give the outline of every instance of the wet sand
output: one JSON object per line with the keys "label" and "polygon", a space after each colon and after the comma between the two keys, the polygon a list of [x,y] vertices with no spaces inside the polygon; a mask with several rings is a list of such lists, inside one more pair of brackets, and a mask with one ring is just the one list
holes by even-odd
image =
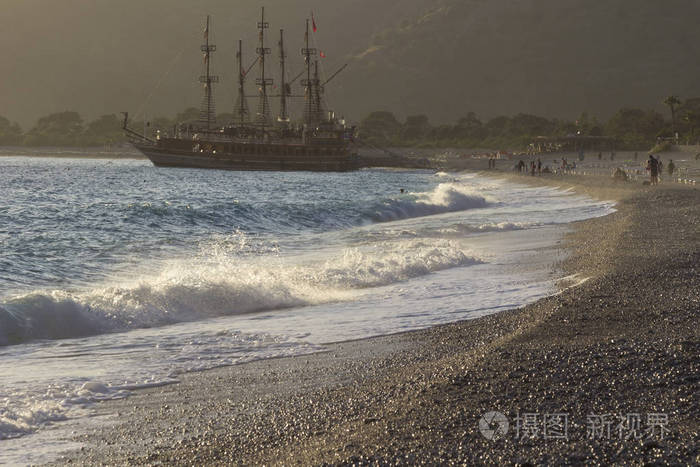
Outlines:
{"label": "wet sand", "polygon": [[[326,353],[270,360],[184,375],[180,384],[137,392],[130,398],[98,405],[99,414],[111,414],[115,423],[75,437],[86,445],[82,451],[66,454],[57,463],[98,464],[385,464],[446,463],[487,464],[676,463],[684,465],[700,462],[698,389],[700,380],[700,340],[698,335],[700,307],[700,190],[676,184],[649,188],[638,183],[618,184],[604,177],[523,177],[501,174],[525,182],[570,187],[595,197],[618,200],[617,213],[603,218],[576,223],[562,246],[570,253],[560,266],[563,274],[575,276],[562,284],[562,292],[524,308],[427,330],[330,345]],[[489,441],[478,428],[481,417],[492,410],[503,413],[510,421],[508,432]],[[588,415],[607,415],[612,434],[589,439]],[[640,414],[639,431],[631,429],[615,417]],[[650,414],[666,415],[653,433],[646,433]],[[532,437],[518,437],[516,416],[520,413],[520,435],[528,431]],[[544,419],[564,423],[543,425]],[[566,287],[586,278],[585,282],[575,287]]]}

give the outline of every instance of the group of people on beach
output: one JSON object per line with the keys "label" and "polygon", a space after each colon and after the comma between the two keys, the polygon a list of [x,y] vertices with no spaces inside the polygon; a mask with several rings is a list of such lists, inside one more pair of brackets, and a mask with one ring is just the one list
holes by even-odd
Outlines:
{"label": "group of people on beach", "polygon": [[[537,161],[533,160],[526,164],[522,159],[515,165],[514,169],[521,173],[528,173],[533,176],[536,175],[540,175],[544,173],[553,173],[548,166],[543,166],[542,162],[538,157]],[[576,162],[570,163],[562,157],[559,169],[562,171],[576,169]],[[558,163],[555,159],[554,165],[555,168]]]}
{"label": "group of people on beach", "polygon": [[[657,185],[659,182],[659,176],[663,170],[663,163],[660,158],[660,156],[654,157],[654,155],[650,153],[646,169],[650,174],[650,185]],[[667,168],[669,176],[673,176],[675,169],[675,165],[671,159]]]}
{"label": "group of people on beach", "polygon": [[541,175],[543,172],[543,166],[541,161],[539,158],[535,161],[531,161],[527,165],[522,159],[516,164],[515,169],[522,173],[529,173],[533,176],[537,174],[537,175]]}
{"label": "group of people on beach", "polygon": [[538,175],[542,173],[542,164],[540,159],[538,158],[536,162],[534,160],[529,162],[529,168],[523,160],[520,160],[516,165],[516,169],[521,173],[530,173],[533,177],[537,173]]}

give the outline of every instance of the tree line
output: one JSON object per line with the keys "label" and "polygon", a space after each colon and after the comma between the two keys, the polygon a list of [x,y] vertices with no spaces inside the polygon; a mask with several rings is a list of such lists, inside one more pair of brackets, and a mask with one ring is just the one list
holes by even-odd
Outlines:
{"label": "tree line", "polygon": [[[472,111],[453,124],[431,124],[427,115],[410,115],[402,123],[393,113],[386,111],[371,112],[360,124],[360,138],[374,144],[413,147],[458,147],[473,148],[524,149],[536,136],[564,136],[573,134],[615,137],[619,149],[645,150],[654,147],[660,140],[677,141],[682,144],[696,144],[700,138],[700,98],[688,99],[684,102],[675,96],[670,96],[663,101],[670,108],[667,117],[657,111],[634,108],[622,108],[606,121],[601,121],[583,112],[576,121],[549,118],[523,113],[512,116],[500,116],[481,121]],[[86,123],[78,112],[67,111],[51,114],[41,118],[26,132],[17,124],[0,115],[0,146],[40,146],[85,147],[118,144],[126,140],[119,117],[115,114],[104,115]],[[172,118],[161,117],[146,121],[130,122],[134,129],[145,129],[148,134],[160,130],[169,134],[176,124],[196,121],[199,117],[199,109],[189,108]],[[221,114],[216,117],[220,124],[233,121],[233,114]]]}
{"label": "tree line", "polygon": [[48,115],[39,119],[33,127],[24,132],[18,123],[11,122],[7,118],[0,116],[0,146],[33,146],[78,147],[101,146],[118,143],[125,141],[119,118],[115,115],[104,115],[86,124],[77,112],[67,111]]}
{"label": "tree line", "polygon": [[538,136],[565,136],[569,135],[606,136],[615,138],[619,149],[640,150],[650,149],[660,141],[677,141],[681,144],[697,144],[700,137],[700,98],[693,98],[682,102],[677,96],[671,96],[663,102],[670,108],[668,118],[657,111],[626,107],[619,110],[605,122],[583,112],[576,120],[553,119],[522,113],[512,116],[500,116],[485,120],[479,119],[475,113],[470,112],[453,124],[432,125],[427,115],[409,116],[401,123],[392,112],[385,111],[373,112],[362,121],[360,126],[361,138],[378,145],[425,147],[447,147],[516,149],[524,149]]}
{"label": "tree line", "polygon": [[[110,114],[101,116],[92,121],[86,122],[78,112],[72,111],[63,111],[42,117],[29,129],[25,131],[16,122],[12,122],[6,118],[0,115],[0,146],[61,147],[96,147],[123,143],[127,140],[122,127],[122,118],[116,114]],[[149,135],[159,131],[171,134],[175,125],[179,123],[194,122],[200,118],[200,111],[195,108],[189,108],[172,118],[164,117],[159,117],[147,120],[142,119],[129,122],[130,127],[138,131],[145,130]],[[225,113],[217,116],[218,122],[225,123],[233,120],[233,114]]]}

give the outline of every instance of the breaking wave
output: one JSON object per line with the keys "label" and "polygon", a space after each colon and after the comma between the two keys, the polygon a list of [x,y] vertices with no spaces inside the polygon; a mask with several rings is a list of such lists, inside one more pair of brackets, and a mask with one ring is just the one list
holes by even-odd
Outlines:
{"label": "breaking wave", "polygon": [[239,257],[225,256],[177,262],[168,265],[158,274],[134,281],[81,292],[63,290],[37,291],[10,299],[0,305],[0,345],[9,345],[39,339],[57,339],[79,337],[138,328],[147,328],[222,316],[348,300],[361,289],[387,285],[450,268],[476,264],[480,261],[448,241],[425,242],[413,240],[376,244],[367,247],[346,249],[323,260],[308,261],[268,257],[246,260]]}
{"label": "breaking wave", "polygon": [[386,222],[415,217],[420,217],[486,207],[492,202],[467,186],[453,183],[442,183],[430,192],[412,194],[405,198],[395,199],[385,202],[382,206],[378,207],[371,217],[374,222]]}

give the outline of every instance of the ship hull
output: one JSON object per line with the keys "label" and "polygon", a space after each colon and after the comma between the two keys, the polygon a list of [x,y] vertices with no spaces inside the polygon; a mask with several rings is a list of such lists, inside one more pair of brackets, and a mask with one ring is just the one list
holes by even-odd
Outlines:
{"label": "ship hull", "polygon": [[134,144],[156,167],[192,168],[249,171],[299,171],[344,172],[359,169],[359,163],[357,158],[342,151],[307,148],[303,150],[290,149],[275,151],[279,154],[272,154],[264,152],[261,148],[254,148],[249,151],[240,151],[234,154],[226,152],[197,152],[168,147],[149,146]]}

